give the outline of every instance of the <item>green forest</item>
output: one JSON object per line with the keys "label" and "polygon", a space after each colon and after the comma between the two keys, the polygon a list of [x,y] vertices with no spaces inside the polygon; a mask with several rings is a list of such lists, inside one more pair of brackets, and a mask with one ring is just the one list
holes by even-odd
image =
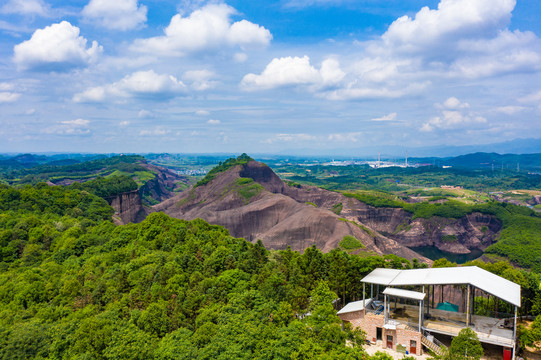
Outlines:
{"label": "green forest", "polygon": [[[111,221],[112,210],[102,198],[78,186],[51,187],[42,183],[18,188],[0,184],[0,359],[9,359],[357,359],[389,359],[381,354],[370,357],[362,350],[363,335],[347,326],[342,327],[335,308],[362,297],[361,278],[377,267],[408,268],[423,266],[417,261],[411,262],[393,255],[381,256],[351,255],[339,248],[325,254],[315,248],[309,248],[302,254],[289,250],[267,251],[260,242],[252,244],[242,239],[231,237],[226,229],[200,220],[188,221],[173,219],[162,213],[154,213],[141,223],[116,226]],[[538,315],[541,311],[540,276],[536,273],[513,268],[506,262],[476,264],[520,284],[523,296],[521,313]],[[453,266],[448,261],[436,261],[435,266]],[[535,339],[537,333],[524,332],[523,337]],[[484,311],[481,301],[476,311]]]}

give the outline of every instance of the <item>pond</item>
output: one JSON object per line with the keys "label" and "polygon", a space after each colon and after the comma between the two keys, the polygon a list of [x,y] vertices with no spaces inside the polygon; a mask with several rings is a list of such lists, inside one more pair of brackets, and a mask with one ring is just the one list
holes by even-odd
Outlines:
{"label": "pond", "polygon": [[483,251],[478,249],[472,249],[471,253],[465,254],[460,254],[452,253],[440,250],[435,246],[422,246],[420,247],[411,247],[410,249],[432,260],[436,260],[441,258],[445,258],[450,261],[458,264],[462,264],[469,261],[474,260],[478,258],[483,255]]}

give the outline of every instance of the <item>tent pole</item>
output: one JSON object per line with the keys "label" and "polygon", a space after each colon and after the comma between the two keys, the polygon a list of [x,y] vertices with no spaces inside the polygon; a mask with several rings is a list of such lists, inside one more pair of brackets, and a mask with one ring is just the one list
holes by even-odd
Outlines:
{"label": "tent pole", "polygon": [[470,284],[468,284],[467,287],[467,295],[466,314],[466,327],[469,327],[470,323],[470,295],[471,291]]}
{"label": "tent pole", "polygon": [[515,306],[514,320],[513,337],[513,347],[512,358],[513,360],[515,359],[516,343],[516,333],[517,315],[517,306]]}

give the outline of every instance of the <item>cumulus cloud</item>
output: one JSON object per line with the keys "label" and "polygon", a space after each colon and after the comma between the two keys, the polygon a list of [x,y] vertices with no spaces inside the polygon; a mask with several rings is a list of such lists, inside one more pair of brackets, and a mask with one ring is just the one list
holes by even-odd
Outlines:
{"label": "cumulus cloud", "polygon": [[184,17],[180,14],[175,15],[168,26],[164,31],[164,35],[145,39],[137,39],[132,45],[132,50],[139,52],[158,54],[169,56],[180,56],[190,53],[222,48],[238,46],[242,48],[253,46],[267,46],[272,38],[271,32],[263,27],[245,20],[232,23],[231,18],[237,12],[233,8],[225,4],[209,4],[200,9],[193,11],[188,17]]}
{"label": "cumulus cloud", "polygon": [[286,86],[305,85],[315,85],[321,87],[339,83],[346,74],[340,68],[339,63],[333,59],[328,59],[323,62],[319,70],[310,64],[310,60],[308,56],[303,57],[292,57],[274,58],[266,67],[260,75],[252,74],[248,74],[244,76],[241,82],[241,87],[247,90],[256,90],[269,89]]}
{"label": "cumulus cloud", "polygon": [[385,44],[395,50],[411,53],[425,52],[429,51],[436,55],[442,56],[449,51],[449,45],[466,38],[473,37],[487,37],[494,36],[502,27],[506,26],[511,17],[511,13],[515,6],[516,0],[441,0],[437,9],[431,9],[425,6],[412,19],[408,16],[402,16],[392,23],[382,37]]}
{"label": "cumulus cloud", "polygon": [[182,77],[184,81],[191,83],[191,87],[198,91],[202,91],[214,88],[217,84],[217,82],[210,79],[216,74],[208,70],[204,69],[202,70],[193,70],[185,72]]}
{"label": "cumulus cloud", "polygon": [[441,109],[439,116],[435,116],[421,126],[420,130],[426,132],[430,132],[436,129],[462,129],[468,127],[486,123],[487,119],[474,112],[466,110],[470,107],[468,103],[461,102],[461,101],[454,97],[450,97],[442,104],[436,104],[436,108]]}
{"label": "cumulus cloud", "polygon": [[164,100],[184,94],[186,90],[185,86],[181,81],[177,80],[174,76],[156,73],[152,70],[146,71],[139,71],[125,77],[119,81],[108,85],[90,88],[83,92],[77,94],[72,98],[76,102],[101,102],[111,98],[131,98],[136,97],[151,98],[159,100]]}
{"label": "cumulus cloud", "polygon": [[213,125],[217,125],[221,123],[221,121],[219,120],[214,119],[210,119],[206,122],[209,124]]}
{"label": "cumulus cloud", "polygon": [[19,69],[26,69],[40,71],[66,71],[78,67],[82,67],[86,66],[95,60],[102,51],[102,47],[95,41],[92,42],[92,46],[87,49],[87,39],[81,36],[79,28],[66,21],[60,22],[35,31],[30,39],[14,46],[14,61],[17,65]]}
{"label": "cumulus cloud", "polygon": [[370,120],[378,122],[392,121],[396,120],[397,114],[398,113],[394,112],[387,115],[381,116],[383,117],[373,118]]}
{"label": "cumulus cloud", "polygon": [[0,7],[0,13],[9,14],[31,15],[35,15],[44,17],[48,17],[50,13],[50,8],[48,4],[41,0],[8,0],[4,5]]}
{"label": "cumulus cloud", "polygon": [[124,31],[136,28],[146,22],[147,18],[147,7],[143,5],[139,5],[137,0],[91,0],[84,8],[82,13],[85,19],[92,22],[109,29]]}
{"label": "cumulus cloud", "polygon": [[88,135],[92,132],[88,127],[91,121],[81,118],[76,119],[72,120],[61,121],[56,125],[44,129],[41,131],[48,134],[67,135]]}

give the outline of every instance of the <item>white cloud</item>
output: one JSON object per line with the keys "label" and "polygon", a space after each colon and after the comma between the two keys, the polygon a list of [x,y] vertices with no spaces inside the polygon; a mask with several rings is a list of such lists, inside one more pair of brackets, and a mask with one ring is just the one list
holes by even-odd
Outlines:
{"label": "white cloud", "polygon": [[194,11],[187,17],[183,17],[179,14],[175,15],[168,26],[164,31],[165,35],[146,39],[137,39],[132,45],[132,49],[139,52],[158,54],[169,56],[181,56],[189,53],[221,48],[238,46],[242,48],[253,46],[267,46],[272,38],[271,33],[263,27],[245,20],[231,23],[231,16],[236,14],[236,10],[225,4],[209,4],[200,9]]}
{"label": "white cloud", "polygon": [[263,143],[271,144],[277,142],[285,142],[312,141],[316,139],[317,138],[313,136],[308,134],[300,133],[296,133],[298,134],[278,134],[274,136],[263,141]]}
{"label": "white cloud", "polygon": [[539,92],[532,93],[519,99],[520,102],[525,103],[534,103],[541,102],[541,91],[537,91]]}
{"label": "white cloud", "polygon": [[219,120],[214,119],[210,119],[206,122],[209,124],[213,125],[217,125],[221,123],[221,121]]}
{"label": "white cloud", "polygon": [[196,112],[195,110],[195,115],[202,116],[206,116],[210,115],[210,112],[206,110],[197,110]]}
{"label": "white cloud", "polygon": [[91,122],[88,120],[79,118],[79,119],[63,121],[59,122],[62,124],[79,127],[83,127],[88,125]]}
{"label": "white cloud", "polygon": [[506,106],[498,107],[494,109],[495,112],[502,113],[508,115],[512,115],[520,112],[525,110],[527,108],[520,106],[513,106],[509,105],[511,106]]}
{"label": "white cloud", "polygon": [[310,65],[310,61],[308,56],[301,57],[294,57],[274,58],[266,67],[260,75],[252,74],[245,75],[240,84],[247,89],[253,88],[258,89],[268,89],[283,86],[305,84],[312,84],[321,81],[321,77],[318,70]]}
{"label": "white cloud", "polygon": [[138,112],[138,117],[141,118],[149,118],[153,117],[153,115],[151,111],[145,110],[143,109]]}
{"label": "white cloud", "polygon": [[60,23],[51,25],[35,31],[30,39],[14,46],[14,60],[19,69],[28,69],[40,71],[66,71],[76,67],[81,67],[86,66],[95,60],[102,51],[102,47],[94,40],[91,47],[87,48],[87,40],[83,37],[79,35],[80,31],[78,27],[72,25],[65,20]]}
{"label": "white cloud", "polygon": [[73,100],[76,102],[100,102],[108,100],[110,98],[124,98],[141,97],[154,98],[158,100],[165,100],[185,93],[186,89],[185,85],[173,76],[169,75],[155,73],[152,69],[147,71],[139,71],[125,77],[119,81],[108,85],[91,88],[81,93],[74,95]]}
{"label": "white cloud", "polygon": [[90,121],[88,120],[79,118],[79,119],[60,121],[59,125],[55,125],[44,129],[41,131],[48,134],[67,135],[88,135],[92,132],[88,127]]}
{"label": "white cloud", "polygon": [[323,62],[320,69],[318,70],[310,64],[310,60],[308,56],[301,57],[290,57],[274,58],[266,67],[260,75],[252,74],[245,75],[241,82],[241,87],[246,90],[252,90],[269,89],[286,86],[307,85],[316,85],[314,89],[337,84],[344,78],[345,74],[340,68],[339,63],[333,59],[328,59]]}
{"label": "white cloud", "polygon": [[119,126],[124,127],[128,126],[130,123],[130,121],[120,121],[119,124]]}
{"label": "white cloud", "polygon": [[40,0],[8,0],[0,9],[0,13],[9,14],[34,15],[45,17],[48,17],[50,13],[50,7],[44,1]]}
{"label": "white cloud", "polygon": [[469,103],[464,103],[455,97],[451,97],[447,99],[446,99],[444,103],[441,105],[436,103],[436,107],[440,108],[453,109],[465,109],[470,107]]}
{"label": "white cloud", "polygon": [[123,31],[133,29],[145,23],[147,19],[147,7],[143,5],[139,5],[137,0],[91,0],[84,8],[82,13],[86,20],[109,29],[118,30]]}
{"label": "white cloud", "polygon": [[20,93],[4,92],[0,92],[0,103],[14,102],[14,101],[18,100],[21,95]]}
{"label": "white cloud", "polygon": [[170,133],[170,130],[166,130],[160,127],[157,127],[151,130],[141,130],[139,134],[139,136],[162,136],[166,135]]}
{"label": "white cloud", "polygon": [[191,82],[191,87],[198,91],[202,91],[214,88],[218,82],[209,80],[216,74],[208,70],[204,69],[202,70],[193,70],[185,72],[182,77],[185,82]]}
{"label": "white cloud", "polygon": [[465,110],[471,106],[467,103],[464,103],[454,97],[450,97],[442,104],[436,104],[436,108],[440,108],[440,115],[432,118],[421,126],[420,130],[426,132],[434,131],[436,129],[461,129],[486,123],[487,119],[474,112]]}
{"label": "white cloud", "polygon": [[351,133],[341,133],[329,134],[328,138],[326,139],[329,141],[347,143],[354,142],[358,142],[360,137],[364,134],[361,132],[355,132]]}
{"label": "white cloud", "polygon": [[240,53],[235,53],[233,57],[234,61],[238,63],[244,63],[247,59],[248,57],[246,53],[238,52]]}
{"label": "white cloud", "polygon": [[378,118],[373,118],[370,120],[378,122],[383,121],[383,122],[388,121],[394,121],[396,118],[398,113],[394,112],[389,114]]}
{"label": "white cloud", "polygon": [[401,52],[414,53],[423,53],[430,52],[434,55],[445,56],[457,41],[471,37],[490,37],[495,35],[502,27],[506,26],[511,17],[511,13],[515,6],[516,0],[441,0],[437,9],[431,9],[424,7],[412,18],[405,16],[399,18],[391,24],[382,39],[387,46]]}

